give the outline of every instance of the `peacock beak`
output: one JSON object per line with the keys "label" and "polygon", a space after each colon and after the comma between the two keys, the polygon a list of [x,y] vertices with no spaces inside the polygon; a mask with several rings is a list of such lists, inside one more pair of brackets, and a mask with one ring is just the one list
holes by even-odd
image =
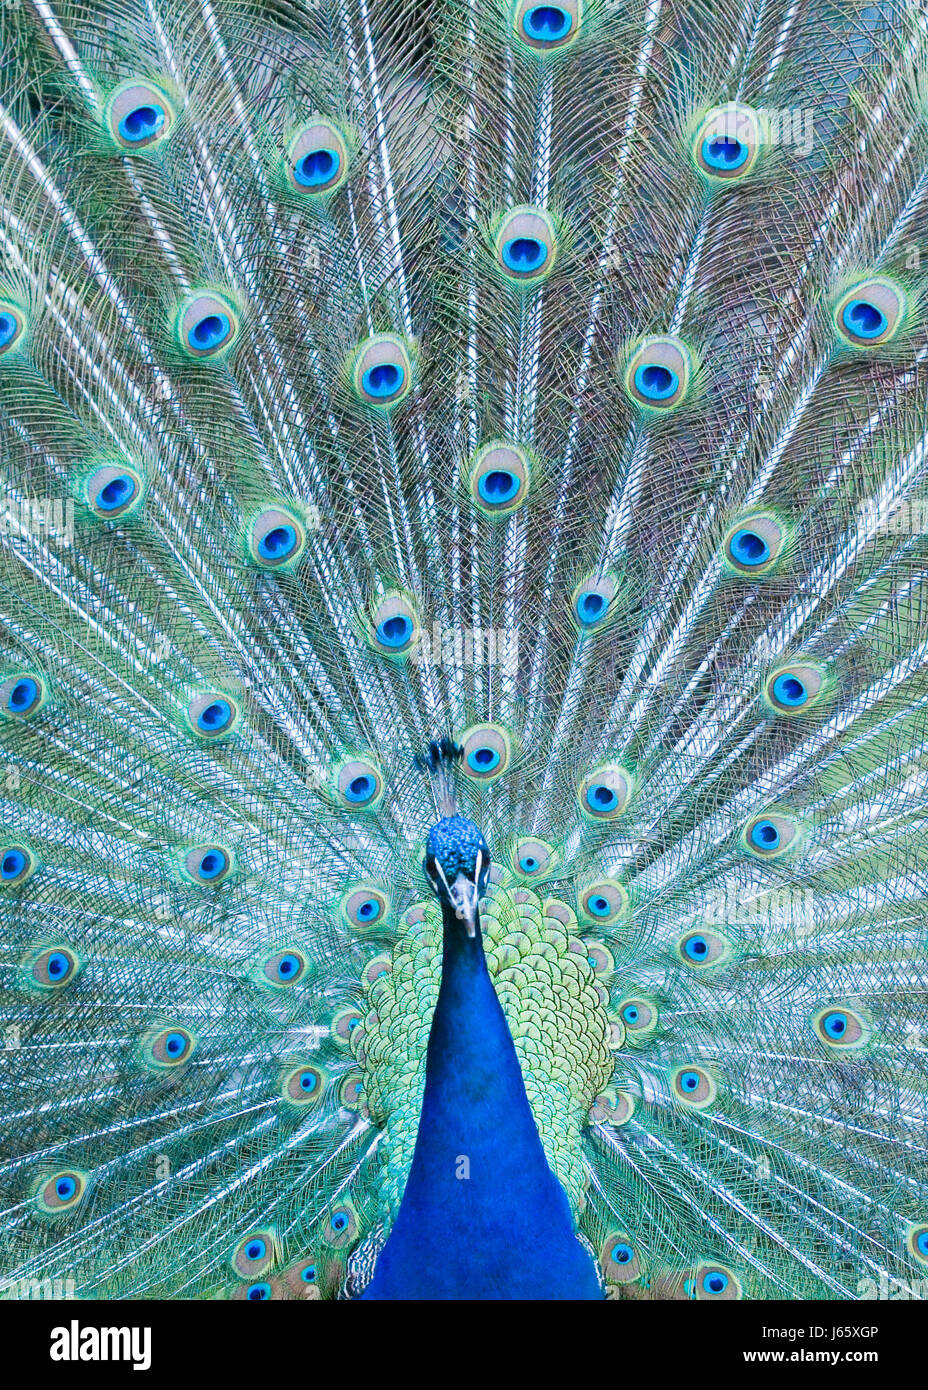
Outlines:
{"label": "peacock beak", "polygon": [[476,934],[476,918],[478,902],[478,891],[477,884],[460,872],[450,887],[450,897],[457,919],[463,921],[468,938],[474,938]]}

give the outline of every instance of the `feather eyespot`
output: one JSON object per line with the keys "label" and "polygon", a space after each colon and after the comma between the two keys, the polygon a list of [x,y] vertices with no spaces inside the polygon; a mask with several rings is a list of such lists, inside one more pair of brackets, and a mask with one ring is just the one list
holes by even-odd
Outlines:
{"label": "feather eyespot", "polygon": [[389,914],[389,897],[374,887],[359,885],[348,892],[342,900],[340,906],[341,915],[350,928],[364,932],[383,930]]}
{"label": "feather eyespot", "polygon": [[221,355],[234,343],[239,331],[239,322],[237,314],[230,301],[216,292],[204,291],[188,297],[183,303],[178,313],[176,323],[178,338],[182,349],[190,356],[200,359],[212,358]]}
{"label": "feather eyespot", "polygon": [[760,512],[742,516],[730,528],[724,541],[723,552],[727,565],[741,575],[756,577],[766,574],[774,567],[781,556],[786,542],[786,532],[781,522],[773,514]]}
{"label": "feather eyespot", "polygon": [[582,18],[582,0],[560,0],[556,3],[540,3],[536,0],[517,0],[513,12],[513,25],[516,35],[529,47],[539,54],[561,49],[572,44],[579,34]]}
{"label": "feather eyespot", "polygon": [[473,502],[485,515],[492,517],[507,516],[524,503],[528,495],[531,482],[531,460],[526,450],[501,440],[493,440],[479,448],[472,459],[470,475],[470,491]]}
{"label": "feather eyespot", "polygon": [[347,1048],[351,1045],[353,1034],[363,1025],[363,1017],[361,1011],[353,1006],[347,1006],[333,1015],[330,1033],[333,1043],[340,1048]]}
{"label": "feather eyespot", "polygon": [[165,92],[147,81],[130,81],[117,88],[108,102],[106,117],[109,132],[116,144],[127,153],[150,148],[168,135],[175,121],[174,109]]}
{"label": "feather eyespot", "polygon": [[625,1124],[633,1117],[636,1107],[635,1097],[629,1092],[609,1088],[595,1097],[590,1113],[590,1122],[594,1124],[607,1124],[612,1127],[620,1127]]}
{"label": "feather eyespot", "polygon": [[486,724],[473,726],[464,732],[460,741],[463,747],[463,757],[460,765],[462,773],[473,780],[484,783],[494,781],[509,769],[511,758],[511,744],[508,732],[499,725]]}
{"label": "feather eyespot", "polygon": [[323,1228],[323,1239],[328,1246],[335,1249],[343,1249],[353,1244],[358,1237],[359,1225],[357,1213],[352,1203],[346,1199],[332,1209]]}
{"label": "feather eyespot", "polygon": [[89,1184],[88,1174],[78,1169],[72,1168],[54,1173],[41,1179],[35,1187],[34,1194],[38,1208],[45,1216],[55,1216],[62,1215],[78,1206],[87,1195]]}
{"label": "feather eyespot", "polygon": [[240,713],[237,703],[231,696],[215,691],[207,691],[194,696],[186,706],[186,717],[188,725],[192,732],[200,738],[211,741],[231,735],[237,727],[240,717]]}
{"label": "feather eyespot", "polygon": [[43,991],[56,991],[72,984],[81,970],[82,962],[74,950],[68,946],[59,944],[43,949],[32,957],[28,965],[28,983]]}
{"label": "feather eyespot", "polygon": [[35,672],[21,671],[8,676],[0,682],[0,715],[10,720],[20,720],[32,717],[39,712],[47,698],[47,687],[43,677]]}
{"label": "feather eyespot", "polygon": [[671,1094],[676,1101],[689,1108],[701,1109],[707,1107],[716,1099],[717,1087],[715,1080],[707,1071],[695,1064],[688,1064],[675,1068],[671,1073]]}
{"label": "feather eyespot", "polygon": [[335,786],[339,800],[346,809],[359,811],[373,809],[382,797],[384,787],[382,774],[376,764],[365,758],[351,758],[340,764],[336,772]]}
{"label": "feather eyespot", "polygon": [[588,922],[603,926],[612,926],[627,914],[629,903],[629,895],[624,886],[616,880],[604,879],[584,888],[579,897],[580,916]]}
{"label": "feather eyespot", "polygon": [[676,949],[678,957],[683,964],[695,969],[702,969],[713,966],[719,966],[727,962],[731,955],[731,944],[721,933],[707,929],[700,929],[685,933],[678,941]]}
{"label": "feather eyespot", "polygon": [[626,1031],[627,1040],[634,1043],[646,1039],[656,1030],[658,1023],[658,1010],[650,1000],[637,996],[622,999],[618,1006],[619,1014]]}
{"label": "feather eyespot", "polygon": [[20,886],[29,880],[37,870],[39,860],[29,846],[21,844],[9,844],[0,848],[0,887],[9,887]]}
{"label": "feather eyespot", "polygon": [[692,1298],[702,1301],[729,1301],[742,1299],[742,1287],[739,1279],[728,1266],[718,1263],[700,1263],[697,1267],[692,1282]]}
{"label": "feather eyespot", "polygon": [[297,563],[306,548],[306,531],[300,519],[292,512],[281,507],[270,507],[262,510],[253,520],[248,531],[249,556],[253,563],[265,569],[293,568]]}
{"label": "feather eyespot", "polygon": [[418,642],[421,634],[419,619],[412,601],[403,593],[393,592],[384,596],[377,604],[373,612],[368,633],[368,639],[373,649],[383,656],[397,658],[407,656]]}
{"label": "feather eyespot", "polygon": [[777,669],[766,678],[764,689],[766,700],[775,712],[788,716],[804,713],[818,703],[825,691],[825,676],[823,668],[808,662],[796,662]]}
{"label": "feather eyespot", "polygon": [[629,803],[633,788],[632,773],[616,764],[605,764],[594,770],[585,777],[578,788],[578,799],[581,811],[588,820],[607,821],[615,819],[625,811]]}
{"label": "feather eyespot", "polygon": [[0,356],[10,352],[22,343],[26,330],[27,322],[26,317],[22,309],[11,301],[0,297]]}
{"label": "feather eyespot", "polygon": [[755,165],[763,142],[763,135],[759,115],[749,107],[733,102],[710,111],[698,128],[693,145],[694,157],[698,170],[711,181],[734,181],[745,177]]}
{"label": "feather eyespot", "polygon": [[548,213],[536,206],[520,205],[510,210],[500,221],[495,232],[494,242],[497,267],[511,283],[531,286],[544,280],[552,271],[557,258],[558,243],[553,221]]}
{"label": "feather eyespot", "polygon": [[160,1027],[148,1033],[142,1040],[140,1049],[142,1060],[149,1068],[160,1071],[170,1071],[183,1066],[190,1061],[196,1046],[196,1038],[190,1030],[182,1026],[174,1024]]}
{"label": "feather eyespot", "polygon": [[324,1093],[327,1078],[325,1073],[320,1067],[306,1063],[290,1069],[284,1076],[281,1083],[281,1095],[288,1104],[301,1108],[305,1108],[319,1104]]}
{"label": "feather eyespot", "polygon": [[812,1026],[819,1039],[829,1048],[852,1050],[862,1048],[870,1040],[871,1030],[867,1020],[856,1010],[846,1005],[831,1005],[818,1009],[812,1018]]}
{"label": "feather eyespot", "polygon": [[755,857],[772,858],[778,857],[790,850],[797,849],[800,838],[800,828],[798,823],[792,818],[783,814],[771,811],[748,822],[742,834],[742,841],[745,849]]}
{"label": "feather eyespot", "polygon": [[379,334],[366,339],[355,352],[352,367],[352,379],[355,391],[360,400],[377,409],[389,409],[401,402],[412,387],[412,367],[407,347],[400,338],[390,334]]}
{"label": "feather eyespot", "polygon": [[625,390],[633,402],[645,410],[658,411],[670,410],[682,403],[687,397],[693,370],[692,354],[681,340],[670,337],[650,337],[641,341],[628,359],[624,374]]}
{"label": "feather eyespot", "polygon": [[287,157],[287,171],[290,187],[295,192],[314,197],[333,193],[345,183],[349,170],[349,151],[346,137],[334,123],[322,117],[316,117],[306,124],[290,141]]}
{"label": "feather eyespot", "polygon": [[511,864],[514,872],[520,876],[529,880],[541,878],[550,874],[557,860],[557,855],[553,846],[533,837],[527,837],[517,841],[511,851]]}
{"label": "feather eyespot", "polygon": [[639,1278],[641,1271],[639,1255],[632,1241],[625,1233],[612,1232],[603,1242],[600,1252],[600,1263],[607,1281],[612,1284],[621,1284],[633,1282]]}
{"label": "feather eyespot", "polygon": [[113,520],[123,517],[136,508],[143,495],[143,484],[141,476],[136,470],[125,464],[117,466],[107,465],[96,468],[88,477],[84,485],[84,495],[88,506],[95,516],[102,520]]}
{"label": "feather eyespot", "polygon": [[195,883],[207,886],[218,885],[230,876],[234,867],[234,859],[230,850],[216,844],[194,846],[183,854],[181,868],[185,877]]}
{"label": "feather eyespot", "polygon": [[601,575],[591,575],[581,581],[574,590],[571,599],[571,611],[574,619],[582,632],[591,632],[603,624],[608,617],[619,588],[617,577],[608,572]]}
{"label": "feather eyespot", "polygon": [[910,1226],[907,1235],[906,1242],[909,1252],[920,1264],[928,1266],[928,1223],[920,1222]]}
{"label": "feather eyespot", "polygon": [[310,958],[302,951],[294,947],[276,951],[265,960],[261,968],[264,983],[278,989],[287,989],[312,974]]}
{"label": "feather eyespot", "polygon": [[873,277],[859,282],[845,292],[837,302],[834,315],[836,330],[846,345],[862,349],[878,347],[892,340],[907,318],[907,299],[901,287],[887,277]]}
{"label": "feather eyespot", "polygon": [[261,1228],[251,1232],[238,1242],[232,1251],[231,1262],[234,1272],[244,1280],[255,1280],[272,1268],[278,1257],[278,1246],[276,1232],[271,1228]]}

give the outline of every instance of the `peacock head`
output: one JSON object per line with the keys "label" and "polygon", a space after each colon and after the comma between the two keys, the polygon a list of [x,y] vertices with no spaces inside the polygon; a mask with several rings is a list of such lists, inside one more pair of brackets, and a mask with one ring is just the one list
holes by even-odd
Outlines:
{"label": "peacock head", "polygon": [[468,937],[476,937],[478,900],[485,894],[490,872],[490,853],[483,834],[475,823],[457,813],[438,820],[429,832],[423,868],[442,906],[453,910],[455,917],[464,924]]}

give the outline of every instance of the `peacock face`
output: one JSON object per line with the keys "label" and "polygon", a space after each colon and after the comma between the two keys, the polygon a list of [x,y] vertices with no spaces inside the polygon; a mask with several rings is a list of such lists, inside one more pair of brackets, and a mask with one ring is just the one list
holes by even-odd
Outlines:
{"label": "peacock face", "polygon": [[440,820],[429,832],[424,863],[425,872],[440,902],[453,908],[457,918],[463,922],[468,936],[475,937],[478,900],[485,893],[489,877],[490,855],[484,836],[476,824],[458,814]]}

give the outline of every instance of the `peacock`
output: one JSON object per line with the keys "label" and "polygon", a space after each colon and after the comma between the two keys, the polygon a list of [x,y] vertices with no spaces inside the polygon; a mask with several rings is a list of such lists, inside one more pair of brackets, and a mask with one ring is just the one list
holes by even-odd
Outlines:
{"label": "peacock", "polygon": [[5,1298],[309,1300],[697,1300],[924,1297],[928,1282],[928,393],[928,8],[919,0],[5,0],[0,6],[0,1284]]}

